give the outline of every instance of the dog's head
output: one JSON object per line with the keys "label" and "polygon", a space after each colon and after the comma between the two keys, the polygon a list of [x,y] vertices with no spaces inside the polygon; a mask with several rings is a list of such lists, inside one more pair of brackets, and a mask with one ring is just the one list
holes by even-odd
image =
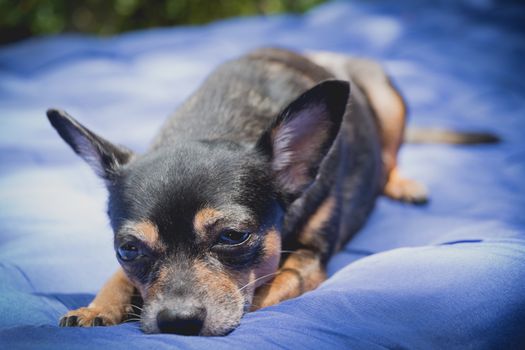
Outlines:
{"label": "dog's head", "polygon": [[338,134],[349,96],[349,84],[341,81],[326,81],[305,92],[279,114],[254,146],[249,147],[225,140],[199,141],[182,140],[139,156],[96,135],[64,112],[57,110],[48,110],[49,120],[64,140],[105,180],[109,193],[108,212],[114,233],[114,242],[117,258],[129,278],[141,293],[144,303],[141,321],[145,332],[170,332],[184,334],[221,335],[234,329],[251,304],[255,289],[272,278],[278,269],[281,253],[281,228],[284,214],[289,203],[300,196],[315,179],[319,167]]}

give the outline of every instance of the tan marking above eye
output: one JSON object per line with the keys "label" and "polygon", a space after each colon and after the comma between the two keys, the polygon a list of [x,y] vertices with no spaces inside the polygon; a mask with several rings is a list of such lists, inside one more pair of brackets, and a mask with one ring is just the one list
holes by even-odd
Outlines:
{"label": "tan marking above eye", "polygon": [[195,231],[200,234],[205,234],[207,228],[215,223],[224,216],[219,210],[211,208],[205,208],[198,211],[195,216],[193,222]]}
{"label": "tan marking above eye", "polygon": [[146,242],[152,246],[156,245],[158,243],[159,239],[158,229],[157,226],[150,221],[149,220],[145,220],[134,224],[133,226],[134,230],[138,233],[144,238]]}

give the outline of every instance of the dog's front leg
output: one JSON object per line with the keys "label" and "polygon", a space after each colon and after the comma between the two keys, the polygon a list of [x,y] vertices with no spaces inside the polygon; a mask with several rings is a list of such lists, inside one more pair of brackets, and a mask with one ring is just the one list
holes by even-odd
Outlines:
{"label": "dog's front leg", "polygon": [[69,327],[80,326],[85,327],[114,325],[122,322],[132,309],[131,301],[136,289],[120,267],[119,269],[109,280],[103,287],[92,302],[86,307],[79,308],[79,309],[70,311],[62,317],[59,324],[63,327]]}
{"label": "dog's front leg", "polygon": [[299,296],[307,291],[313,290],[326,279],[326,273],[319,254],[306,249],[300,249],[291,253],[278,272],[277,276],[271,282],[258,288],[255,292],[254,299],[252,305],[252,311],[278,303],[284,300]]}

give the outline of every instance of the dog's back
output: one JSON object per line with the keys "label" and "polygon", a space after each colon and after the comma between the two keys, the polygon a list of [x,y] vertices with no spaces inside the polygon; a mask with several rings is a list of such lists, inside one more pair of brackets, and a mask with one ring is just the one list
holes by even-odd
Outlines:
{"label": "dog's back", "polygon": [[284,107],[299,95],[321,81],[334,78],[329,72],[302,56],[288,51],[273,49],[262,49],[223,64],[214,71],[191,97],[168,119],[155,140],[153,148],[181,139],[227,139],[243,143],[253,143],[261,133]]}

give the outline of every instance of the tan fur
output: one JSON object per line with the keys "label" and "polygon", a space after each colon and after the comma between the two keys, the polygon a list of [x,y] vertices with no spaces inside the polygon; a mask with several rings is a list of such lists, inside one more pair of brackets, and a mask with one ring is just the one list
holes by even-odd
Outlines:
{"label": "tan fur", "polygon": [[425,203],[427,200],[428,192],[424,185],[414,180],[403,177],[399,172],[397,161],[398,152],[403,140],[404,136],[407,109],[403,99],[398,91],[390,84],[385,75],[385,78],[382,84],[374,84],[374,82],[367,82],[365,91],[370,102],[371,106],[380,122],[380,127],[382,146],[382,155],[384,170],[386,177],[386,181],[383,192],[387,196],[392,199],[401,201],[417,203]]}
{"label": "tan fur", "polygon": [[427,200],[428,192],[424,185],[414,180],[403,177],[399,172],[397,161],[398,152],[403,140],[405,128],[406,113],[407,111],[406,106],[399,92],[388,82],[384,84],[373,87],[368,89],[367,94],[373,110],[380,121],[380,128],[382,144],[382,155],[384,170],[386,177],[386,181],[383,192],[387,196],[392,199],[401,201],[417,203],[425,203]]}
{"label": "tan fur", "polygon": [[418,182],[414,180],[408,179],[400,175],[397,166],[391,170],[387,183],[384,188],[384,194],[389,197],[393,199],[417,203],[423,203],[427,201],[427,194],[428,192],[425,186]]}
{"label": "tan fur", "polygon": [[207,230],[218,220],[223,217],[223,214],[219,211],[215,209],[211,208],[203,208],[195,215],[193,223],[196,232],[201,235],[206,235]]}
{"label": "tan fur", "polygon": [[[316,288],[326,277],[323,266],[322,266],[318,255],[311,251],[305,249],[301,249],[294,252],[289,256],[280,269],[277,275],[269,285],[262,285],[256,292],[252,306],[252,310],[272,305],[284,300],[299,296],[305,292]],[[319,232],[331,217],[336,204],[335,197],[329,197],[324,200],[310,217],[304,227],[298,238],[300,243],[307,245],[318,238]]]}
{"label": "tan fur", "polygon": [[388,174],[397,164],[397,154],[402,143],[405,127],[406,112],[407,110],[404,102],[400,94],[392,87],[387,80],[381,84],[375,85],[366,91],[367,96],[374,112],[380,121],[380,127],[382,146],[382,156],[385,174]]}
{"label": "tan fur", "polygon": [[292,253],[285,262],[277,275],[271,284],[262,286],[256,290],[252,306],[252,311],[261,308],[273,305],[280,302],[300,295],[307,291],[313,290],[327,278],[318,255],[308,250],[301,249]]}
{"label": "tan fur", "polygon": [[298,238],[299,242],[303,244],[307,244],[316,238],[319,231],[326,223],[331,217],[335,207],[336,201],[334,197],[327,197],[316,210],[314,214],[311,215],[303,229]]}
{"label": "tan fur", "polygon": [[159,241],[159,237],[158,230],[155,224],[154,224],[150,221],[141,221],[143,222],[136,223],[134,228],[144,239],[148,244],[152,246],[156,246],[157,245]]}
{"label": "tan fur", "polygon": [[93,326],[94,318],[101,318],[104,325],[114,325],[122,322],[128,313],[132,311],[131,300],[136,289],[120,267],[119,269],[108,281],[102,288],[95,298],[92,303],[85,307],[75,310],[69,311],[64,317],[76,316],[78,319],[78,325],[86,327]]}
{"label": "tan fur", "polygon": [[271,274],[278,270],[281,254],[281,237],[279,232],[274,229],[272,229],[266,233],[264,245],[265,254],[261,262],[254,271],[254,281],[257,280],[257,282],[254,282],[254,289],[262,285],[273,277]]}

